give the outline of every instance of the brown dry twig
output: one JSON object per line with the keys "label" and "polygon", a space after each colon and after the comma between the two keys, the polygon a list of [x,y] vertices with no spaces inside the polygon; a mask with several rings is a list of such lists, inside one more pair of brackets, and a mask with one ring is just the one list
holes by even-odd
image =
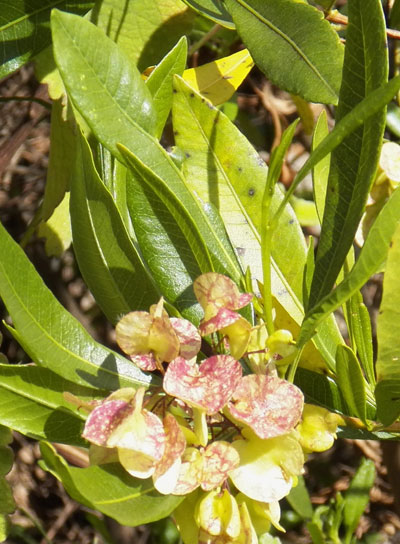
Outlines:
{"label": "brown dry twig", "polygon": [[[348,17],[339,13],[340,12],[334,11],[327,15],[327,20],[331,21],[331,22],[343,25],[347,25],[348,23]],[[393,29],[387,28],[386,33],[389,38],[394,38],[392,39],[400,40],[400,31]]]}

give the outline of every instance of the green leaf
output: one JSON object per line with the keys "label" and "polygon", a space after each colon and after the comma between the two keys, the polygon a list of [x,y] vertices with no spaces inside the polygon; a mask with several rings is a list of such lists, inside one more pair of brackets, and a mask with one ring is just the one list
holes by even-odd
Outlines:
{"label": "green leaf", "polygon": [[10,471],[13,464],[13,453],[12,449],[7,446],[0,446],[0,477],[5,475]]}
{"label": "green leaf", "polygon": [[86,443],[81,437],[85,416],[76,407],[65,400],[62,394],[66,391],[76,395],[81,399],[89,401],[99,397],[104,392],[83,387],[63,379],[49,370],[31,365],[12,365],[0,365],[0,423],[8,426],[14,430],[36,439],[43,439],[82,447]]}
{"label": "green leaf", "polygon": [[289,494],[286,498],[290,505],[297,514],[303,519],[311,519],[313,514],[313,509],[309,494],[305,484],[304,477],[299,475],[298,481],[296,486],[292,488]]}
{"label": "green leaf", "polygon": [[[333,152],[328,183],[326,204],[316,259],[315,271],[310,293],[310,306],[315,305],[331,290],[353,241],[377,167],[385,124],[386,109],[382,108],[347,138]],[[346,35],[346,48],[340,97],[337,113],[337,122],[342,119],[375,90],[387,80],[388,68],[385,22],[381,4],[373,0],[352,0],[349,4],[349,23]]]}
{"label": "green leaf", "polygon": [[71,199],[70,208],[74,248],[80,270],[86,283],[108,319],[115,324],[122,315],[134,310],[146,310],[159,299],[159,294],[127,232],[113,198],[97,174],[89,146],[83,135],[77,137],[76,164],[71,189]]}
{"label": "green leaf", "polygon": [[151,381],[150,377],[144,374],[125,358],[95,342],[78,321],[62,307],[45,285],[22,250],[7,233],[4,227],[0,225],[0,253],[2,257],[0,261],[0,295],[13,320],[18,339],[22,339],[23,347],[35,362],[50,369],[57,374],[77,384],[94,386],[106,390],[113,390],[123,386],[149,385]]}
{"label": "green leaf", "polygon": [[337,384],[331,377],[299,367],[296,372],[294,382],[302,391],[305,396],[305,401],[311,404],[315,404],[323,407],[329,410],[339,412],[343,414],[350,415],[350,412],[340,392]]}
{"label": "green leaf", "polygon": [[235,26],[229,13],[225,8],[222,0],[182,0],[194,10],[204,16],[210,19],[216,23],[224,27],[231,29],[235,29]]}
{"label": "green leaf", "polygon": [[[201,199],[214,205],[224,220],[230,238],[245,266],[249,265],[255,277],[261,278],[260,247],[261,215],[261,206],[268,170],[264,162],[246,138],[223,113],[212,107],[210,103],[193,90],[181,78],[175,78],[175,90],[173,106],[173,123],[176,142],[184,155],[183,170],[187,184]],[[303,318],[302,298],[302,274],[306,259],[306,247],[302,230],[290,205],[285,207],[272,240],[272,291],[280,303],[295,321],[300,325]],[[332,319],[317,340],[323,354],[330,362],[330,366],[334,368],[336,346],[341,340]],[[271,210],[274,214],[283,200],[283,194],[277,185],[271,203]]]}
{"label": "green leaf", "polygon": [[345,544],[350,544],[351,541],[361,516],[364,512],[369,502],[369,494],[375,480],[376,472],[374,463],[371,459],[362,458],[360,465],[356,472],[344,497],[345,502],[343,512],[343,519],[346,530]]}
{"label": "green leaf", "polygon": [[0,61],[0,79],[18,69],[43,49],[51,43],[51,36],[49,26],[50,11],[54,8],[81,14],[86,13],[94,3],[83,0],[66,1],[62,0],[32,0],[28,3],[24,0],[1,0],[0,5],[0,42],[1,46]]}
{"label": "green leaf", "polygon": [[141,71],[149,66],[157,64],[171,49],[181,36],[190,34],[194,15],[181,0],[147,0],[145,5],[142,0],[130,0],[126,3],[116,0],[99,0],[92,12],[92,21],[106,33],[128,56],[132,64],[137,65]]}
{"label": "green leaf", "polygon": [[15,511],[16,505],[12,493],[10,485],[4,477],[0,476],[0,514],[10,514]]}
{"label": "green leaf", "polygon": [[10,444],[13,440],[13,436],[11,430],[6,426],[0,425],[0,446],[4,446]]}
{"label": "green leaf", "polygon": [[94,133],[105,146],[119,158],[121,158],[116,147],[117,142],[133,147],[139,133],[149,137],[144,131],[154,134],[156,121],[150,92],[137,69],[115,43],[105,35],[103,31],[88,21],[77,16],[60,12],[56,10],[52,12],[52,27],[55,58],[65,86],[75,106],[83,116]]}
{"label": "green leaf", "polygon": [[86,417],[84,412],[78,410],[76,406],[68,402],[63,396],[64,392],[71,393],[83,401],[90,401],[96,398],[101,398],[108,394],[104,391],[79,386],[62,378],[48,369],[32,365],[0,364],[1,407],[0,414],[0,423],[20,432],[35,438],[75,445],[82,445],[86,443],[81,437],[83,421]]}
{"label": "green leaf", "polygon": [[253,277],[261,279],[260,237],[257,228],[261,226],[260,208],[262,195],[268,171],[264,163],[246,139],[224,114],[214,107],[180,78],[174,78],[173,124],[176,143],[184,155],[183,170],[187,185],[205,202],[211,203],[221,215],[232,243],[241,258],[244,268],[251,267]]}
{"label": "green leaf", "polygon": [[400,415],[400,345],[398,340],[400,329],[400,294],[398,286],[398,274],[400,263],[400,224],[398,224],[390,245],[384,277],[382,300],[377,320],[377,331],[378,351],[376,367],[378,382],[375,391],[378,418],[385,426],[391,423]]}
{"label": "green leaf", "polygon": [[75,150],[76,128],[70,104],[63,106],[62,99],[53,101],[51,117],[50,150],[49,163],[47,173],[42,215],[43,220],[47,220],[63,199],[66,191],[69,190],[71,174],[71,166],[75,161]]}
{"label": "green leaf", "polygon": [[[320,223],[322,223],[324,213],[326,194],[326,190],[328,182],[330,166],[330,155],[328,154],[320,161],[315,165],[312,171],[313,185],[314,199]],[[326,110],[323,110],[318,118],[313,135],[312,146],[313,150],[318,147],[318,146],[329,133]]]}
{"label": "green leaf", "polygon": [[127,179],[127,203],[131,218],[142,253],[157,285],[166,300],[193,323],[198,324],[203,316],[203,312],[195,297],[192,286],[193,281],[202,273],[191,251],[187,246],[187,242],[167,208],[152,190],[145,186],[132,175],[128,174]]}
{"label": "green leaf", "polygon": [[369,383],[374,386],[376,382],[373,357],[373,341],[372,336],[371,321],[368,310],[364,303],[360,292],[356,292],[350,299],[348,316],[351,333],[350,335],[361,364]]}
{"label": "green leaf", "polygon": [[146,81],[147,86],[152,94],[153,104],[157,119],[155,135],[160,138],[172,106],[173,88],[173,77],[175,74],[182,75],[186,66],[187,50],[187,38],[183,36],[176,45],[162,60],[154,69]]}
{"label": "green leaf", "polygon": [[[184,157],[183,172],[188,184],[204,201],[212,203],[218,210],[224,221],[233,244],[242,258],[245,266],[253,264],[260,260],[259,253],[261,224],[261,202],[268,173],[268,169],[258,154],[245,137],[223,113],[213,107],[200,95],[194,91],[181,79],[175,77],[175,90],[173,109],[173,122],[176,143],[183,152]],[[273,243],[273,256],[288,282],[296,293],[301,293],[301,273],[299,269],[305,261],[305,243],[301,229],[291,208],[287,207],[279,225],[280,235],[275,237]],[[282,193],[278,187],[274,194],[272,205],[274,211],[283,199]]]}
{"label": "green leaf", "polygon": [[336,355],[336,380],[345,400],[351,411],[351,415],[358,416],[364,423],[366,420],[366,395],[364,378],[358,361],[353,351],[347,345],[338,345]]}
{"label": "green leaf", "polygon": [[369,232],[359,256],[354,266],[342,282],[328,295],[321,300],[318,305],[308,311],[304,319],[298,340],[298,346],[303,346],[311,337],[314,331],[327,316],[331,314],[366,283],[370,277],[380,269],[385,260],[393,234],[399,221],[400,197],[400,190],[396,189],[380,212]]}
{"label": "green leaf", "polygon": [[133,153],[122,146],[118,146],[135,177],[143,182],[154,191],[172,215],[183,234],[202,272],[213,270],[227,275],[239,284],[241,276],[241,270],[235,254],[231,247],[229,252],[226,247],[216,235],[207,215],[204,211],[199,200],[195,198],[186,185],[183,178],[179,178],[167,180],[161,178],[149,168]]}
{"label": "green leaf", "polygon": [[390,14],[389,24],[391,28],[398,29],[400,28],[400,4],[399,0],[395,0],[395,1],[392,7]]}
{"label": "green leaf", "polygon": [[78,468],[67,465],[63,458],[58,455],[50,444],[41,443],[41,452],[46,464],[46,469],[53,473],[62,483],[69,495],[75,500],[106,515],[111,517],[123,525],[132,527],[161,519],[169,515],[185,497],[161,495],[155,491],[151,480],[139,480],[132,477],[118,464],[109,464],[101,466],[92,466],[88,468]]}
{"label": "green leaf", "polygon": [[336,33],[320,11],[304,2],[294,2],[290,0],[225,0],[225,4],[245,45],[249,50],[257,65],[271,81],[283,89],[312,102],[337,103],[340,83],[343,54],[343,48]]}

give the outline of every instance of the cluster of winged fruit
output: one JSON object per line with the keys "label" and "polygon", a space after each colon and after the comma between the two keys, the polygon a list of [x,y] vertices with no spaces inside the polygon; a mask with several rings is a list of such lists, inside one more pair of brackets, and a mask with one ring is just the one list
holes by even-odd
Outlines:
{"label": "cluster of winged fruit", "polygon": [[[251,302],[254,295],[240,292],[233,280],[216,273],[201,275],[194,283],[194,292],[204,311],[204,317],[198,328],[185,319],[169,317],[163,306],[162,299],[147,312],[137,311],[125,315],[116,326],[117,342],[121,348],[141,370],[162,373],[162,388],[119,389],[105,399],[91,405],[83,435],[91,444],[91,463],[102,463],[117,460],[135,478],[153,478],[154,487],[161,493],[187,496],[175,512],[174,517],[186,544],[205,543],[257,544],[259,535],[268,531],[271,523],[281,531],[279,500],[288,494],[302,472],[306,454],[312,451],[323,451],[332,445],[339,420],[337,416],[319,407],[305,404],[300,389],[277,375],[274,361],[286,356],[293,347],[290,333],[279,331],[266,339],[266,334],[260,334],[260,326],[254,327],[237,312]],[[254,373],[244,375],[242,362],[251,357],[250,347],[254,354],[251,367]],[[203,336],[213,354],[207,359],[201,351]]]}

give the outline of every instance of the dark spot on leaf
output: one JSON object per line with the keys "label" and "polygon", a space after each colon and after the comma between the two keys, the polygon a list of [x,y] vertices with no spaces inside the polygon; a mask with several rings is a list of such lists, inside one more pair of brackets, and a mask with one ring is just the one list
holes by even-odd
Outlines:
{"label": "dark spot on leaf", "polygon": [[177,89],[174,88],[173,91],[173,93],[177,94],[176,93],[178,92]]}
{"label": "dark spot on leaf", "polygon": [[214,124],[217,124],[219,119],[218,117],[215,117],[213,121]]}
{"label": "dark spot on leaf", "polygon": [[391,240],[389,246],[391,249],[393,246],[393,240]]}
{"label": "dark spot on leaf", "polygon": [[238,171],[241,172],[243,171],[242,167],[238,167]]}
{"label": "dark spot on leaf", "polygon": [[179,132],[176,130],[174,130],[173,133],[175,136],[179,135]]}
{"label": "dark spot on leaf", "polygon": [[201,102],[204,103],[205,101],[205,99],[203,98],[201,98]]}
{"label": "dark spot on leaf", "polygon": [[291,224],[295,223],[294,222],[294,219],[290,219],[288,223]]}
{"label": "dark spot on leaf", "polygon": [[193,92],[191,92],[190,95],[191,99],[192,98],[195,96]]}
{"label": "dark spot on leaf", "polygon": [[190,158],[191,157],[190,153],[186,151],[185,154],[186,158]]}
{"label": "dark spot on leaf", "polygon": [[255,189],[254,188],[250,188],[248,191],[248,195],[251,197],[254,196],[255,192]]}

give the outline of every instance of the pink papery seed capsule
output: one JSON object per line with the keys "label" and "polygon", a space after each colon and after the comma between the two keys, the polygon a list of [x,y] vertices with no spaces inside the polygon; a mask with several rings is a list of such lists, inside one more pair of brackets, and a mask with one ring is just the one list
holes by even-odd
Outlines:
{"label": "pink papery seed capsule", "polygon": [[220,411],[228,401],[237,387],[242,375],[242,369],[239,362],[229,355],[215,355],[205,360],[199,365],[187,361],[180,356],[169,364],[163,380],[163,387],[166,393],[182,400],[190,406],[203,410],[210,415]]}

